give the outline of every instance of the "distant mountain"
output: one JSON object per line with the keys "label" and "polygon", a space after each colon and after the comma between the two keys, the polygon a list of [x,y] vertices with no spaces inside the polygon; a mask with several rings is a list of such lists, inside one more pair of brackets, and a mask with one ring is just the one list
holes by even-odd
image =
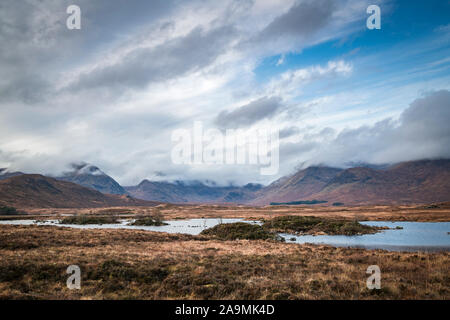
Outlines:
{"label": "distant mountain", "polygon": [[35,207],[46,208],[78,208],[99,207],[122,206],[152,206],[159,203],[140,200],[124,195],[114,195],[104,194],[95,190],[78,185],[74,183],[58,180],[52,178],[34,174],[33,175],[25,174],[5,179],[0,181],[0,205],[5,205],[23,208]]}
{"label": "distant mountain", "polygon": [[287,202],[305,200],[317,200],[326,201],[330,204],[340,202],[347,205],[366,204],[405,204],[442,202],[450,200],[450,160],[423,160],[417,161],[405,162],[391,166],[385,169],[375,169],[368,167],[362,167],[350,168],[345,170],[329,168],[310,168],[303,170],[288,178],[283,178],[261,190],[260,194],[250,203],[254,204],[265,205],[271,202]]}
{"label": "distant mountain", "polygon": [[301,170],[290,176],[283,177],[264,188],[256,194],[256,198],[250,202],[253,204],[264,205],[273,202],[288,202],[311,199],[311,196],[320,191],[338,174],[343,171],[343,169],[319,166],[315,166]]}
{"label": "distant mountain", "polygon": [[155,181],[144,180],[139,185],[130,187],[125,187],[126,191],[135,198],[147,200],[175,203],[246,203],[255,197],[255,193],[264,186],[250,183],[242,187],[230,186],[218,186],[206,184],[198,181],[190,182],[177,181],[173,182]]}
{"label": "distant mountain", "polygon": [[394,165],[384,170],[376,170],[368,168],[352,168],[345,171],[335,177],[321,192],[316,194],[315,197],[320,197],[326,200],[343,202],[347,204],[352,204],[356,203],[361,204],[367,203],[388,204],[400,204],[441,202],[450,200],[450,160],[422,160],[420,161],[406,162]]}
{"label": "distant mountain", "polygon": [[8,179],[8,178],[16,176],[22,175],[25,173],[19,172],[10,172],[6,169],[8,168],[0,168],[0,180]]}
{"label": "distant mountain", "polygon": [[72,182],[88,188],[96,190],[106,194],[115,194],[122,195],[127,194],[123,187],[118,184],[114,179],[103,172],[98,167],[84,163],[80,164],[72,164],[72,171],[64,173],[63,176],[58,177],[55,179],[62,180]]}
{"label": "distant mountain", "polygon": [[173,182],[144,180],[137,186],[123,187],[95,166],[85,164],[76,166],[72,171],[56,179],[46,177],[39,175],[30,175],[19,172],[8,172],[0,169],[0,204],[13,205],[21,207],[90,207],[136,205],[151,205],[156,202],[185,203],[245,204],[256,205],[283,204],[287,203],[309,205],[324,203],[328,205],[335,203],[347,205],[384,204],[412,204],[446,202],[450,201],[450,160],[421,160],[401,163],[382,167],[367,165],[345,169],[321,166],[309,167],[289,176],[283,177],[265,187],[259,184],[248,184],[244,186],[219,186],[209,181],[177,181]]}

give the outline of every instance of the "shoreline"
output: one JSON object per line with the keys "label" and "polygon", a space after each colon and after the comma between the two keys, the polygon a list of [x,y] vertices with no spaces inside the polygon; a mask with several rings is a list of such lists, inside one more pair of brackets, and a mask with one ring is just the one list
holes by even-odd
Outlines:
{"label": "shoreline", "polygon": [[21,208],[22,211],[26,211],[28,215],[22,216],[0,216],[0,220],[12,218],[39,219],[77,214],[88,215],[114,215],[120,217],[150,216],[156,213],[162,214],[165,220],[192,219],[197,218],[241,218],[249,220],[269,219],[274,217],[286,215],[311,216],[316,216],[320,218],[341,219],[364,221],[395,221],[400,222],[404,221],[425,222],[450,222],[450,205],[439,208],[428,208],[424,205],[398,206],[380,206],[334,207],[286,206],[274,206],[258,207],[211,205],[184,205],[164,204],[156,207],[124,207],[90,208]]}

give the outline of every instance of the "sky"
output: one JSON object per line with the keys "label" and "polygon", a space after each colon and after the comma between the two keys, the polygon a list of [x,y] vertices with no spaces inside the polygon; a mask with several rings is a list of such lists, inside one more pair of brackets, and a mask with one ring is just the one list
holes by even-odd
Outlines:
{"label": "sky", "polygon": [[[225,0],[221,1],[193,0],[41,0],[1,0],[0,6],[0,166],[15,171],[56,175],[67,170],[71,163],[86,162],[96,165],[123,185],[134,185],[143,180],[209,180],[221,185],[255,182],[265,184],[310,165],[347,166],[357,163],[384,164],[428,158],[450,158],[450,0],[412,1],[378,0]],[[260,175],[260,164],[176,164],[171,157],[174,146],[173,133],[180,129],[192,130],[195,122],[201,122],[204,128],[221,130],[270,128],[279,132],[279,170],[274,175]],[[367,29],[367,6],[376,4],[381,9],[381,29]],[[67,29],[68,5],[77,5],[81,10],[81,29]]]}

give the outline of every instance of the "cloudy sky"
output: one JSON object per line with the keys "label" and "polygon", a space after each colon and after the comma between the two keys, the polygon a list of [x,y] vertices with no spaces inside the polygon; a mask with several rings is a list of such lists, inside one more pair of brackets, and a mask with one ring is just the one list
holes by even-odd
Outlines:
{"label": "cloudy sky", "polygon": [[[55,174],[65,171],[70,163],[83,161],[97,165],[123,185],[133,185],[144,179],[214,180],[221,184],[255,182],[267,183],[298,168],[315,164],[342,166],[357,162],[380,164],[425,158],[450,157],[450,0],[416,1],[372,0],[210,0],[138,0],[1,0],[0,8],[0,166],[20,171]],[[202,121],[204,127],[222,130],[267,127],[280,130],[280,170],[277,176],[261,176],[259,165],[177,165],[171,161],[172,133],[179,128],[191,129],[195,121]],[[370,30],[366,28],[367,6],[377,4],[381,9],[381,30]],[[73,3],[81,8],[81,30],[68,30],[66,8]]]}

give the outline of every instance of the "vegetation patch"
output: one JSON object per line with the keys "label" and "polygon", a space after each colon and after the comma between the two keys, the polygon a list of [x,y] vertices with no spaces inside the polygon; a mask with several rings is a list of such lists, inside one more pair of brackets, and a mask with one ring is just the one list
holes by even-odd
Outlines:
{"label": "vegetation patch", "polygon": [[342,206],[345,204],[341,202],[335,202],[331,205],[334,206]]}
{"label": "vegetation patch", "polygon": [[16,208],[8,206],[0,206],[0,215],[17,215],[21,214],[16,210]]}
{"label": "vegetation patch", "polygon": [[87,276],[89,280],[102,280],[106,282],[111,280],[122,281],[126,283],[131,281],[143,283],[151,283],[161,281],[167,277],[168,273],[166,265],[163,267],[164,262],[159,262],[154,261],[150,264],[146,263],[138,265],[134,265],[116,260],[107,260],[100,264],[98,268],[87,270]]}
{"label": "vegetation patch", "polygon": [[116,217],[93,216],[87,215],[77,215],[79,216],[74,216],[65,218],[59,221],[60,224],[72,224],[81,225],[100,224],[113,224],[118,223],[118,221]]}
{"label": "vegetation patch", "polygon": [[143,218],[139,218],[137,219],[132,223],[129,225],[138,226],[160,226],[169,225],[160,219],[153,217],[145,217]]}
{"label": "vegetation patch", "polygon": [[370,234],[375,233],[384,228],[363,225],[356,221],[328,219],[326,219],[310,216],[280,216],[267,221],[263,224],[263,228],[271,231],[301,234],[313,234],[346,235],[350,236],[355,235]]}
{"label": "vegetation patch", "polygon": [[300,201],[282,202],[271,202],[270,205],[313,205],[318,204],[327,203],[327,201],[319,200],[298,200]]}
{"label": "vegetation patch", "polygon": [[241,222],[235,223],[219,224],[211,228],[202,231],[200,234],[210,236],[222,240],[234,240],[238,239],[259,240],[264,240],[269,239],[276,240],[280,240],[280,237],[274,233],[269,231],[258,225]]}

